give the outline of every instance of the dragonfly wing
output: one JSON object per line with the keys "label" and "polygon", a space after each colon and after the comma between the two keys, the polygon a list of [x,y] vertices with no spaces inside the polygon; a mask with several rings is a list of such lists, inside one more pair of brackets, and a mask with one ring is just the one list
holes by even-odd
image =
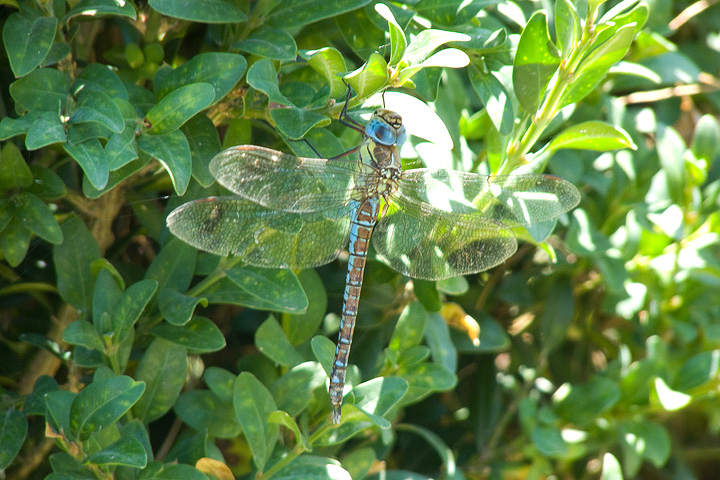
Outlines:
{"label": "dragonfly wing", "polygon": [[309,268],[325,264],[335,259],[347,243],[350,225],[347,209],[328,212],[297,213],[276,211],[237,197],[210,197],[189,202],[175,209],[167,218],[168,227],[173,234],[194,247],[222,256],[232,255],[239,256],[247,263],[256,266],[270,268]]}
{"label": "dragonfly wing", "polygon": [[392,204],[388,213],[375,228],[371,241],[380,259],[396,270],[410,277],[431,280],[437,280],[480,272],[501,263],[516,251],[517,243],[513,232],[504,224],[475,213],[442,211],[426,203],[418,203],[399,196],[396,204]]}
{"label": "dragonfly wing", "polygon": [[341,208],[353,200],[359,200],[368,196],[365,179],[373,175],[372,170],[357,159],[344,159],[340,161],[329,161],[325,159],[304,158],[253,145],[244,145],[225,150],[214,157],[210,164],[210,171],[220,184],[237,195],[271,209],[293,212],[316,212]]}
{"label": "dragonfly wing", "polygon": [[473,211],[510,226],[526,226],[534,223],[552,219],[570,210],[579,203],[580,195],[576,187],[566,180],[550,175],[525,175],[491,176],[447,170],[439,170],[417,169],[403,172],[399,188],[400,194],[416,202],[428,203],[443,211],[462,212],[469,213]]}

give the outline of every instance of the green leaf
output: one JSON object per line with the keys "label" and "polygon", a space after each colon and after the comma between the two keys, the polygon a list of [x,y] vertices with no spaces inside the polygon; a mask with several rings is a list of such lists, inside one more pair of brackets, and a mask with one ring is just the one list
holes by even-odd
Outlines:
{"label": "green leaf", "polygon": [[564,384],[557,390],[553,396],[556,411],[561,417],[569,422],[581,427],[591,424],[602,414],[614,406],[620,400],[620,391],[616,382],[608,378],[593,375],[586,383],[573,385]]}
{"label": "green leaf", "polygon": [[64,197],[67,192],[65,185],[60,177],[53,171],[45,167],[36,165],[30,167],[34,181],[28,191],[42,199],[47,200],[55,200]]}
{"label": "green leaf", "polygon": [[233,400],[234,384],[236,379],[236,375],[229,371],[219,367],[209,367],[205,372],[203,379],[210,390],[224,400],[231,401]]}
{"label": "green leaf", "polygon": [[519,102],[528,113],[533,114],[537,111],[544,96],[549,82],[560,64],[559,54],[556,47],[550,39],[547,27],[547,14],[543,11],[537,11],[529,20],[522,33],[519,40],[513,66],[513,84],[515,93]]}
{"label": "green leaf", "polygon": [[610,68],[625,56],[632,42],[634,35],[634,25],[626,25],[618,29],[607,41],[596,48],[582,61],[577,70],[570,88],[563,99],[562,106],[577,102],[583,98],[595,88],[606,76]]}
{"label": "green leaf", "polygon": [[0,412],[0,471],[4,471],[18,454],[26,437],[28,428],[28,421],[23,413],[13,408],[7,408],[4,412]]}
{"label": "green leaf", "polygon": [[61,229],[54,216],[52,211],[42,200],[32,193],[27,192],[22,194],[18,203],[19,205],[16,211],[16,215],[24,227],[31,231],[45,240],[54,244],[60,244],[63,240],[63,234]]}
{"label": "green leaf", "polygon": [[381,90],[386,84],[389,79],[388,68],[387,63],[383,57],[377,53],[373,53],[365,64],[353,72],[344,77],[347,82],[357,93],[358,98],[364,99]]}
{"label": "green leaf", "polygon": [[457,382],[457,377],[452,371],[443,366],[436,363],[422,363],[409,366],[403,374],[409,385],[407,393],[403,399],[404,404],[414,403],[427,396],[435,392],[450,390],[456,386]]}
{"label": "green leaf", "polygon": [[403,61],[409,66],[422,64],[427,61],[438,47],[451,42],[466,42],[470,40],[470,36],[462,33],[433,29],[427,29],[420,32],[411,42],[408,46],[403,57]]}
{"label": "green leaf", "polygon": [[48,375],[41,375],[35,382],[33,386],[33,391],[26,398],[23,407],[23,412],[27,415],[46,415],[46,411],[45,396],[50,393],[58,390],[59,386],[57,381]]}
{"label": "green leaf", "polygon": [[108,167],[111,172],[118,170],[138,158],[137,144],[135,140],[135,134],[134,129],[126,127],[121,133],[113,134],[109,139],[104,148],[108,162]]}
{"label": "green leaf", "polygon": [[603,466],[601,475],[600,480],[623,480],[622,470],[619,463],[616,458],[610,453],[605,453],[603,457]]}
{"label": "green leaf", "polygon": [[69,124],[67,130],[67,138],[69,143],[74,144],[79,144],[89,140],[102,139],[107,139],[114,135],[115,133],[100,123],[95,122],[95,123],[88,122],[86,123],[81,123]]}
{"label": "green leaf", "polygon": [[164,97],[147,113],[146,118],[151,126],[147,133],[154,134],[162,134],[175,131],[192,117],[212,104],[215,98],[215,90],[211,84],[202,82],[186,85],[174,90]]}
{"label": "green leaf", "polygon": [[31,232],[23,226],[21,222],[17,217],[13,216],[10,221],[0,233],[0,248],[5,258],[12,267],[18,266],[25,257],[29,247]]}
{"label": "green leaf", "polygon": [[100,258],[100,252],[96,241],[84,224],[78,217],[72,217],[62,225],[64,242],[53,248],[53,258],[57,279],[58,290],[62,298],[79,310],[87,312],[91,311],[91,304],[94,281],[90,267],[93,262]]}
{"label": "green leaf", "polygon": [[575,312],[576,306],[574,300],[571,283],[568,277],[558,275],[549,283],[550,289],[553,293],[546,301],[544,310],[541,319],[541,326],[543,350],[548,355],[558,347],[566,339],[567,333],[575,317]]}
{"label": "green leaf", "polygon": [[428,312],[439,312],[443,302],[440,301],[440,294],[438,292],[434,281],[424,280],[417,280],[413,281],[413,290],[416,296],[420,301]]}
{"label": "green leaf", "polygon": [[[121,277],[119,280],[116,273],[111,271],[112,266],[100,269],[96,277],[93,294],[93,306],[92,317],[96,330],[101,334],[111,333],[112,329],[111,315],[114,309],[115,305],[122,296],[124,284]],[[93,268],[97,267],[99,262],[94,262]]]}
{"label": "green leaf", "polygon": [[562,58],[568,58],[575,45],[579,40],[582,33],[578,13],[573,3],[569,0],[558,0],[555,5],[555,30],[558,46],[562,54]]}
{"label": "green leaf", "polygon": [[363,60],[367,60],[372,53],[376,53],[377,45],[383,45],[386,39],[384,30],[378,26],[369,18],[367,8],[359,9],[334,17],[336,27],[356,55]]}
{"label": "green leaf", "polygon": [[[324,456],[306,455],[297,458],[292,462],[272,474],[273,480],[305,480],[309,479],[316,480],[352,480],[348,472],[341,467],[338,461]],[[403,478],[410,480],[416,479],[408,479],[407,474],[403,472]],[[398,480],[396,479],[391,479],[388,475],[388,480]]]}
{"label": "green leaf", "polygon": [[3,30],[3,40],[13,74],[17,77],[21,77],[27,74],[40,65],[50,51],[56,33],[57,23],[57,18],[36,15],[37,11],[30,9],[11,14],[6,19]]}
{"label": "green leaf", "polygon": [[185,377],[187,369],[187,353],[186,348],[160,338],[155,338],[141,358],[135,374],[136,381],[145,381],[146,389],[142,396],[133,407],[133,414],[147,424],[161,417],[172,408],[179,396],[185,381]]}
{"label": "green leaf", "polygon": [[303,138],[308,131],[314,127],[322,127],[330,124],[331,120],[327,117],[321,114],[299,108],[278,108],[270,110],[270,116],[280,132],[292,140],[299,140]]}
{"label": "green leaf", "polygon": [[259,380],[249,372],[242,372],[235,381],[234,388],[233,403],[235,414],[252,453],[253,461],[258,469],[262,471],[271,454],[279,434],[279,428],[275,424],[268,422],[269,415],[277,408],[271,394]]}
{"label": "green leaf", "polygon": [[705,384],[713,380],[717,375],[720,368],[720,350],[712,350],[698,353],[691,357],[683,363],[678,372],[673,387],[675,391],[685,392]]}
{"label": "green leaf", "polygon": [[402,352],[415,345],[419,344],[422,339],[424,334],[427,314],[421,303],[416,301],[408,304],[401,313],[394,330],[388,348],[398,352]]}
{"label": "green leaf", "polygon": [[82,69],[75,80],[72,87],[72,91],[80,95],[87,91],[100,92],[117,101],[123,100],[127,102],[129,98],[127,89],[123,82],[113,70],[109,66],[98,63],[91,63]]}
{"label": "green leaf", "polygon": [[629,420],[620,422],[619,431],[620,445],[624,454],[624,463],[627,463],[630,457],[634,456],[641,460],[636,462],[638,468],[643,460],[647,460],[657,468],[663,467],[669,458],[671,453],[672,445],[671,439],[666,428],[656,423],[646,420]]}
{"label": "green leaf", "polygon": [[439,364],[443,365],[451,371],[457,370],[457,352],[451,340],[448,327],[442,316],[438,312],[428,313],[425,330],[425,339],[432,352],[433,360]]}
{"label": "green leaf", "polygon": [[459,49],[452,48],[448,48],[437,52],[425,60],[421,62],[402,69],[398,77],[397,84],[402,85],[408,80],[423,69],[431,67],[463,68],[469,64],[469,58],[467,54]]}
{"label": "green leaf", "polygon": [[[285,308],[274,303],[270,303],[266,300],[258,297],[252,294],[240,287],[234,282],[227,278],[221,278],[221,279],[204,289],[202,293],[209,303],[223,304],[223,303],[248,307],[260,310],[271,310],[284,312]],[[292,307],[286,313],[296,313],[299,311]]]}
{"label": "green leaf", "polygon": [[63,143],[67,140],[64,126],[58,114],[54,112],[43,112],[32,124],[28,130],[25,141],[25,145],[28,150],[36,150],[55,143]]}
{"label": "green leaf", "polygon": [[217,128],[207,116],[203,115],[196,115],[183,125],[181,129],[187,140],[189,145],[192,159],[192,175],[202,187],[208,187],[214,183],[214,179],[209,170],[209,164],[211,160],[222,148]]}
{"label": "green leaf", "polygon": [[155,92],[158,98],[163,98],[173,91],[185,86],[196,83],[208,83],[214,88],[214,99],[212,103],[217,103],[234,88],[241,79],[247,68],[247,60],[241,55],[232,53],[216,52],[206,52],[194,56],[187,62],[174,70],[168,68],[158,70],[153,82]]}
{"label": "green leaf", "polygon": [[297,276],[299,281],[308,301],[308,306],[304,314],[300,314],[290,315],[285,323],[284,329],[291,344],[298,345],[305,342],[313,337],[322,322],[327,310],[327,293],[321,278],[314,269],[308,269],[300,272]]}
{"label": "green leaf", "polygon": [[514,109],[508,93],[505,88],[492,72],[483,72],[473,64],[469,69],[469,78],[474,89],[479,96],[484,105],[488,115],[496,130],[502,135],[509,135],[512,130],[515,118]]}
{"label": "green leaf", "polygon": [[0,140],[6,140],[18,135],[26,134],[32,125],[43,113],[39,111],[31,111],[18,118],[13,118],[6,116],[0,120]]}
{"label": "green leaf", "polygon": [[10,199],[0,199],[0,231],[1,233],[10,223],[14,218],[16,207],[15,203]]}
{"label": "green leaf", "polygon": [[115,16],[126,17],[135,20],[137,16],[132,4],[121,2],[114,0],[82,0],[72,8],[63,18],[63,24],[67,23],[73,18],[77,16],[91,16],[95,17],[110,16]]}
{"label": "green leaf", "polygon": [[291,313],[302,313],[308,308],[308,300],[296,275],[290,270],[268,269],[247,265],[242,267],[235,267],[225,271],[226,276],[235,284],[258,300],[252,308]]}
{"label": "green leaf", "polygon": [[[296,416],[305,410],[313,401],[316,390],[320,389],[326,392],[326,383],[328,379],[328,375],[322,367],[316,362],[305,362],[292,368],[273,383],[269,388],[279,408],[292,416]],[[334,353],[334,344],[332,347]]]}
{"label": "green leaf", "polygon": [[268,24],[284,28],[289,28],[303,26],[326,18],[330,18],[359,8],[369,3],[369,0],[336,0],[332,2],[328,2],[324,0],[285,0],[274,10],[267,17]]}
{"label": "green leaf", "polygon": [[284,332],[274,317],[270,316],[257,330],[255,334],[255,343],[259,351],[276,363],[278,363],[283,366],[290,367],[300,364],[303,360],[302,356],[297,352],[287,338]]}
{"label": "green leaf", "polygon": [[562,458],[568,454],[568,443],[563,439],[561,431],[553,426],[546,426],[540,425],[532,429],[531,436],[533,444],[542,455],[552,458]]}
{"label": "green leaf", "polygon": [[407,40],[402,29],[395,19],[390,9],[385,4],[379,3],[375,5],[375,11],[387,21],[390,35],[391,51],[389,65],[394,66],[398,64],[402,59],[407,47]]}
{"label": "green leaf", "polygon": [[685,183],[685,165],[684,154],[686,150],[686,146],[684,140],[674,128],[663,125],[659,125],[657,129],[657,152],[667,184],[667,191],[675,205],[683,205],[683,190]]}
{"label": "green leaf", "polygon": [[398,404],[408,390],[408,384],[406,380],[402,378],[389,376],[385,377],[375,378],[354,387],[353,392],[355,396],[355,406],[364,412],[378,417],[382,417],[389,413],[392,408]]}
{"label": "green leaf", "polygon": [[212,392],[204,390],[193,390],[181,394],[176,403],[174,409],[177,415],[188,425],[198,431],[208,431],[212,438],[232,438],[237,436],[242,429],[237,421],[232,402],[222,400]]}
{"label": "green leaf", "polygon": [[78,163],[93,186],[99,189],[104,188],[107,184],[109,177],[109,167],[105,151],[97,138],[92,138],[81,143],[72,143],[68,142],[63,145],[64,150]]}
{"label": "green leaf", "polygon": [[466,0],[462,1],[456,0],[424,0],[415,7],[417,14],[431,21],[447,25],[461,25],[476,17],[480,11],[491,3],[486,0]]}
{"label": "green leaf", "polygon": [[205,299],[182,294],[171,288],[165,288],[160,293],[158,306],[164,318],[170,323],[174,325],[184,325],[191,319],[197,305],[200,304],[205,308],[209,302]]}
{"label": "green leaf", "polygon": [[303,451],[308,451],[312,450],[309,440],[306,436],[302,434],[298,425],[288,413],[280,410],[269,413],[268,422],[282,426],[294,434],[295,439],[295,443],[301,447]]}
{"label": "green leaf", "polygon": [[114,171],[110,172],[108,181],[104,188],[100,189],[96,188],[87,178],[87,176],[83,177],[82,191],[85,196],[91,199],[96,199],[103,195],[114,188],[120,183],[135,173],[146,167],[150,161],[150,158],[144,154],[142,159],[136,159]]}
{"label": "green leaf", "polygon": [[654,380],[655,393],[658,401],[664,410],[669,411],[677,411],[689,405],[693,398],[692,396],[678,391],[672,390],[662,378],[659,377]]}
{"label": "green leaf", "polygon": [[158,337],[183,346],[187,348],[190,353],[200,354],[212,352],[220,350],[225,347],[226,343],[224,336],[216,324],[207,318],[197,316],[182,326],[178,326],[162,323],[151,329],[151,333]]}
{"label": "green leaf", "polygon": [[623,148],[638,149],[629,136],[623,129],[598,121],[588,121],[571,126],[555,136],[547,147],[552,150],[558,150],[563,148],[576,149],[582,149],[598,151],[605,151]]}
{"label": "green leaf", "polygon": [[143,151],[161,163],[170,176],[175,191],[179,196],[184,194],[190,181],[192,164],[192,160],[189,143],[181,131],[176,130],[168,133],[160,134],[144,134],[137,138],[137,142],[139,149]]}
{"label": "green leaf", "polygon": [[10,85],[9,90],[12,97],[19,106],[28,111],[38,110],[43,111],[59,112],[64,111],[69,94],[69,82],[66,76],[58,70],[49,68],[35,69],[27,75],[17,80]]}
{"label": "green leaf", "polygon": [[345,60],[341,53],[336,49],[332,47],[327,47],[316,50],[302,52],[301,55],[316,72],[323,76],[330,87],[330,98],[337,98],[345,93],[347,88],[338,75],[347,71]]}
{"label": "green leaf", "polygon": [[125,127],[125,123],[121,111],[112,99],[104,93],[90,90],[82,92],[78,98],[77,106],[70,116],[69,122],[72,124],[95,123],[116,133],[122,132]]}
{"label": "green leaf", "polygon": [[374,450],[370,447],[361,447],[354,450],[343,457],[342,464],[350,474],[352,478],[366,478],[366,476],[369,471],[375,464],[377,457]]}
{"label": "green leaf", "polygon": [[277,75],[275,68],[272,61],[268,59],[261,59],[253,64],[248,70],[246,79],[249,84],[256,89],[267,95],[271,102],[283,105],[292,106],[292,103],[279,91]]}
{"label": "green leaf", "polygon": [[205,23],[231,23],[244,22],[248,20],[246,13],[240,9],[235,1],[231,0],[195,0],[189,3],[184,0],[150,0],[149,4],[155,10],[165,15],[182,19],[187,20]]}
{"label": "green leaf", "polygon": [[158,282],[151,279],[141,280],[127,288],[120,299],[115,305],[112,312],[112,324],[114,332],[114,343],[119,344],[125,340],[145,308],[148,304],[157,290]]}
{"label": "green leaf", "polygon": [[33,176],[31,171],[17,146],[13,143],[6,143],[0,151],[0,191],[4,192],[28,189],[33,183]]}
{"label": "green leaf", "polygon": [[690,147],[695,158],[704,160],[707,164],[711,163],[720,150],[720,125],[716,119],[711,114],[705,114],[697,122],[694,133],[692,143]]}
{"label": "green leaf", "polygon": [[74,440],[70,425],[70,413],[72,405],[78,394],[64,390],[49,391],[45,396],[45,402],[47,413],[46,420],[55,433],[64,433],[69,439]]}
{"label": "green leaf", "polygon": [[64,341],[72,345],[82,346],[90,350],[95,350],[102,353],[105,352],[105,346],[101,337],[93,325],[89,322],[82,319],[78,319],[69,324],[65,329],[62,336],[63,340]]}
{"label": "green leaf", "polygon": [[311,339],[311,346],[314,356],[321,364],[328,378],[330,376],[333,367],[332,362],[334,357],[336,346],[333,341],[326,337],[322,336],[316,336]]}
{"label": "green leaf", "polygon": [[144,468],[147,464],[148,456],[144,446],[138,439],[130,436],[123,436],[123,437],[104,448],[100,451],[89,456],[84,461],[84,463],[98,465],[106,465],[125,466],[137,468]]}
{"label": "green leaf", "polygon": [[251,33],[249,37],[241,41],[234,44],[233,48],[248,53],[273,60],[294,60],[297,52],[297,46],[293,37],[285,31],[278,29],[265,27]]}
{"label": "green leaf", "polygon": [[131,378],[126,376],[118,376],[94,381],[85,387],[77,396],[73,402],[70,412],[70,422],[71,432],[80,440],[86,440],[93,433],[109,427],[125,414],[140,397],[145,389],[145,383],[135,381]]}
{"label": "green leaf", "polygon": [[416,425],[402,424],[402,430],[408,432],[416,434],[425,440],[435,451],[441,459],[443,467],[448,472],[448,477],[452,478],[451,472],[456,471],[456,464],[454,455],[452,450],[438,434],[426,428]]}

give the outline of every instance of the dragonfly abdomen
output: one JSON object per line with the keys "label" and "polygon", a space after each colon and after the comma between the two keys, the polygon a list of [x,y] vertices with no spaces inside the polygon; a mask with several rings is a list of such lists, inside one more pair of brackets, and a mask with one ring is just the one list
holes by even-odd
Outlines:
{"label": "dragonfly abdomen", "polygon": [[352,215],[349,248],[349,257],[340,328],[329,388],[332,408],[333,423],[339,424],[341,416],[341,410],[346,371],[356,320],[364,272],[371,234],[379,216],[380,198],[372,197],[365,200]]}

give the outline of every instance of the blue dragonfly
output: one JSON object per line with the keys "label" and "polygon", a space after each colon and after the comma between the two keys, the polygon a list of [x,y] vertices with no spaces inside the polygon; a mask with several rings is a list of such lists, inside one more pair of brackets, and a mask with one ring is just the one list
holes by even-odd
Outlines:
{"label": "blue dragonfly", "polygon": [[581,198],[578,190],[569,182],[551,175],[529,175],[491,176],[448,170],[413,169],[402,171],[399,150],[407,136],[400,114],[379,108],[364,127],[341,115],[341,121],[363,134],[363,143],[339,159],[304,158],[253,145],[232,147],[216,155],[209,164],[216,181],[236,195],[204,198],[181,205],[168,216],[167,224],[173,234],[194,247],[222,256],[235,255],[250,265],[269,268],[301,269],[317,267],[335,259],[348,244],[349,255],[341,323],[329,388],[333,423],[340,423],[346,371],[356,318],[370,238],[379,259],[402,274],[417,279],[438,280],[480,272],[501,263],[516,251],[517,243],[513,228],[553,219],[575,207]]}

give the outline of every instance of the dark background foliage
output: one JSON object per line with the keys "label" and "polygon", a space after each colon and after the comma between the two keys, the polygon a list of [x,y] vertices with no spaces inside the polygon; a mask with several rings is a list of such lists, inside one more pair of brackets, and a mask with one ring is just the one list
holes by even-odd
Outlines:
{"label": "dark background foliage", "polygon": [[[152,0],[148,2],[1,0],[3,55],[0,67],[0,387],[0,474],[13,478],[404,478],[716,479],[719,465],[720,261],[718,81],[720,10],[714,2],[519,2],[432,0],[390,2],[294,0]],[[412,136],[404,153],[408,167],[428,166],[484,173],[550,172],[571,181],[582,193],[581,205],[560,219],[546,243],[540,227],[518,230],[520,249],[502,265],[476,275],[439,282],[413,281],[369,259],[348,378],[352,386],[339,427],[331,426],[326,382],[337,332],[346,264],[342,260],[301,272],[258,269],[200,252],[172,237],[164,226],[167,213],[186,201],[219,193],[207,164],[223,147],[248,143],[313,157],[304,139],[327,158],[356,147],[360,136],[337,122],[348,89],[351,85],[350,112],[368,112],[383,99],[403,114]]]}

